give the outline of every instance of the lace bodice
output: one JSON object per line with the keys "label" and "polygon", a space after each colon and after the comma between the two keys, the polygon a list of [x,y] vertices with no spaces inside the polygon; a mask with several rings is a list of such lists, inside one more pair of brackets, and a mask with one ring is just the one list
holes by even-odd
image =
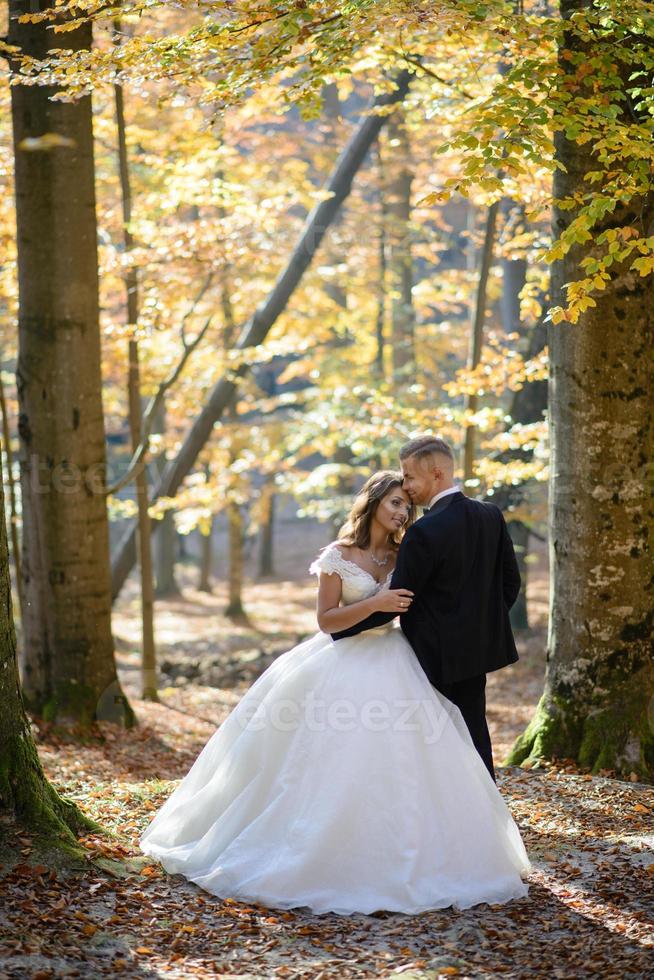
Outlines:
{"label": "lace bodice", "polygon": [[388,574],[382,582],[377,582],[371,574],[355,563],[345,558],[337,544],[333,542],[323,550],[309,568],[310,573],[319,575],[321,572],[338,574],[342,581],[342,601],[345,606],[362,600],[389,586],[392,570]]}

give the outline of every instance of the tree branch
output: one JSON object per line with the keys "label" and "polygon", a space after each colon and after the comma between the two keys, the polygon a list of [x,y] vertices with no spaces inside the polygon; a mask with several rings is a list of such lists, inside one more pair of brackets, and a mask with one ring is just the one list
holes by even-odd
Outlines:
{"label": "tree branch", "polygon": [[115,494],[131,482],[143,462],[148,450],[154,420],[167,392],[176,382],[180,376],[190,356],[204,337],[213,319],[213,314],[208,317],[203,326],[191,343],[186,340],[184,330],[186,322],[209,287],[213,277],[211,272],[190,308],[183,317],[181,327],[181,336],[183,347],[183,354],[175,368],[160,385],[157,391],[148,404],[142,419],[142,438],[131,459],[126,473],[114,484],[106,489],[106,495]]}
{"label": "tree branch", "polygon": [[[395,77],[395,90],[381,95],[374,99],[368,112],[338,158],[326,188],[328,196],[317,204],[308,216],[298,242],[286,266],[278,278],[269,295],[246,324],[236,345],[237,351],[260,345],[284,310],[316,253],[325,234],[351,190],[353,180],[388,118],[378,113],[376,109],[402,102],[409,88],[413,73],[404,68]],[[170,461],[153,493],[152,502],[163,496],[174,496],[209,438],[216,423],[232,403],[239,379],[248,371],[246,364],[225,373],[215,385],[206,403],[197,416],[176,457]],[[136,548],[133,524],[120,541],[112,566],[112,586],[114,598],[119,592],[136,560]]]}

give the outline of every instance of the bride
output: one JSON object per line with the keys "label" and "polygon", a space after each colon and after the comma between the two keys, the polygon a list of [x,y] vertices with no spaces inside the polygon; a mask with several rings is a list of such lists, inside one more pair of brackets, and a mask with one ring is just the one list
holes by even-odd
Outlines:
{"label": "bride", "polygon": [[379,910],[412,913],[451,906],[467,908],[481,902],[498,903],[525,896],[528,890],[520,876],[531,868],[516,824],[475,748],[459,710],[430,684],[406,638],[394,623],[334,642],[328,634],[358,623],[374,611],[401,612],[411,601],[411,592],[388,588],[401,535],[415,515],[398,473],[374,473],[359,493],[337,540],[322,551],[309,570],[319,575],[318,621],[322,631],[276,659],[239,701],[144,833],[140,847],[172,873],[179,873],[214,895],[281,909],[305,906],[315,913],[371,913]]}

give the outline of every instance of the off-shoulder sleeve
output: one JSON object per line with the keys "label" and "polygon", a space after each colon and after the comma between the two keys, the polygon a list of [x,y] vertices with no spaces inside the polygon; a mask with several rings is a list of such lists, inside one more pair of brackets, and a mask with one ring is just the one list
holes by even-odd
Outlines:
{"label": "off-shoulder sleeve", "polygon": [[309,568],[310,573],[318,575],[322,573],[330,574],[336,572],[342,579],[347,568],[347,563],[337,545],[333,543],[322,550]]}

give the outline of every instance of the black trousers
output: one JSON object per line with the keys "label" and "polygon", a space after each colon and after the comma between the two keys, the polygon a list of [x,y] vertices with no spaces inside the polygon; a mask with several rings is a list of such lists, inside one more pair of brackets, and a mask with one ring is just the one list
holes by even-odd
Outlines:
{"label": "black trousers", "polygon": [[486,718],[486,675],[482,674],[471,678],[447,684],[439,684],[436,688],[459,708],[466,724],[476,749],[494,780],[495,776],[491,741]]}

